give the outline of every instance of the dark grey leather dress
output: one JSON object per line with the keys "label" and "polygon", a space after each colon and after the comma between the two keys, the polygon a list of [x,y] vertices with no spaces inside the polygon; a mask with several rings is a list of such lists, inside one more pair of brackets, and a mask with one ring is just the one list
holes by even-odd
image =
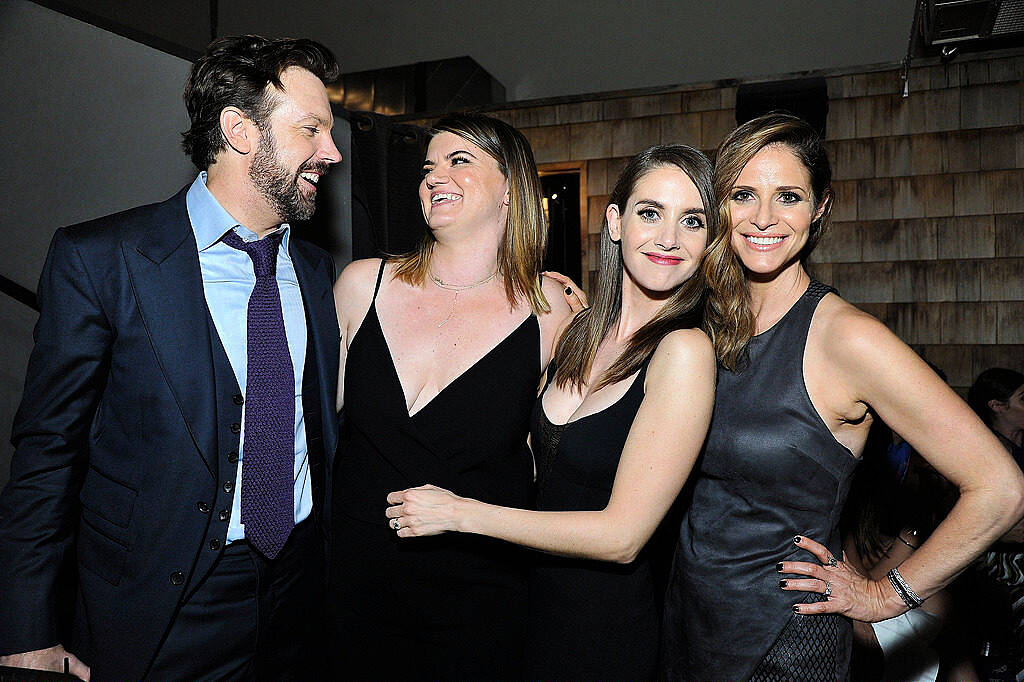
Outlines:
{"label": "dark grey leather dress", "polygon": [[750,365],[737,373],[720,368],[714,413],[691,504],[683,521],[666,599],[661,674],[670,679],[836,680],[848,677],[852,632],[850,621],[840,616],[801,616],[793,613],[793,604],[822,598],[818,595],[780,590],[776,564],[781,561],[815,561],[813,556],[793,543],[794,535],[803,535],[824,543],[835,556],[842,556],[838,520],[857,459],[835,439],[811,403],[804,382],[802,365],[808,329],[818,302],[832,289],[813,280],[806,292],[774,327],[750,340]]}

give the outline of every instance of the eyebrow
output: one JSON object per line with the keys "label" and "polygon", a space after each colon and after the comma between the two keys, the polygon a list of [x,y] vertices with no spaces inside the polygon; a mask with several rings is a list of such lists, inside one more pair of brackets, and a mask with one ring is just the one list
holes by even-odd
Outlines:
{"label": "eyebrow", "polygon": [[[635,202],[635,206],[645,205],[663,210],[666,208],[662,203],[652,199],[642,199]],[[705,214],[706,212],[703,207],[695,207],[684,210],[684,213],[692,213]]]}
{"label": "eyebrow", "polygon": [[[463,154],[471,157],[474,159],[478,158],[476,156],[467,150],[455,150],[445,155],[445,159],[450,159],[458,155],[462,155]],[[433,165],[435,162],[429,159],[424,159],[422,166]]]}
{"label": "eyebrow", "polygon": [[299,118],[298,122],[302,122],[311,119],[318,123],[321,126],[327,128],[333,128],[333,121],[329,121],[324,119],[318,115],[313,113],[307,113]]}
{"label": "eyebrow", "polygon": [[[811,194],[808,189],[801,186],[780,186],[775,188],[775,191],[800,191],[804,193]],[[734,185],[730,191],[741,190],[756,192],[756,188],[746,185]]]}

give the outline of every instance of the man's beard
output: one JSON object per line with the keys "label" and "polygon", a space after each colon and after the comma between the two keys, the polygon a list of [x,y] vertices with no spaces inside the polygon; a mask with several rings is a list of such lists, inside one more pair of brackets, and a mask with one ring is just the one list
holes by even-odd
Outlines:
{"label": "man's beard", "polygon": [[307,161],[294,174],[278,162],[276,142],[271,130],[267,127],[261,134],[249,171],[249,175],[255,187],[271,206],[283,222],[302,221],[311,219],[315,211],[315,198],[304,195],[299,188],[299,173],[309,171],[317,172],[322,176],[328,172],[329,164],[323,161]]}

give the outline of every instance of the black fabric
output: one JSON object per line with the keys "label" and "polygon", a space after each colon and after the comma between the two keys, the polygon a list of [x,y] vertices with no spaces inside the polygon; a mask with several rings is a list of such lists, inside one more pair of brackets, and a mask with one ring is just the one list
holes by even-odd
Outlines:
{"label": "black fabric", "polygon": [[[656,597],[648,550],[628,565],[538,555],[531,579],[529,638],[527,649],[527,677],[531,679],[650,679],[656,672],[660,602]],[[543,435],[549,423],[539,398],[534,408],[531,441],[537,444],[538,462],[550,462],[549,466],[539,468],[537,509],[548,511],[602,510],[608,503],[621,452],[644,395],[646,361],[625,394],[610,407],[566,424],[558,442],[553,443]],[[545,451],[554,444],[556,452]]]}
{"label": "black fabric", "polygon": [[[829,681],[840,679],[836,677],[841,661],[841,653],[834,644],[842,637],[842,617],[837,615],[808,615],[792,614],[779,637],[761,660],[751,676],[751,682],[788,682],[792,680],[814,680]],[[808,604],[825,600],[824,595],[810,594],[804,601]]]}
{"label": "black fabric", "polygon": [[322,541],[311,519],[298,524],[275,559],[269,560],[246,541],[235,542],[219,554],[213,568],[182,605],[147,675],[151,679],[210,679],[310,680],[322,674],[322,620],[318,615],[323,603]]}
{"label": "black fabric", "polygon": [[530,316],[493,349],[411,417],[373,304],[349,347],[345,376],[344,430],[333,488],[330,593],[333,668],[352,678],[395,679],[478,679],[520,676],[527,601],[525,552],[507,543],[476,536],[451,533],[435,537],[400,539],[388,525],[384,514],[388,492],[431,482],[469,497],[506,506],[528,507],[532,485],[532,462],[524,444],[540,371],[540,332],[536,317]]}
{"label": "black fabric", "polygon": [[[531,418],[531,441],[536,471],[536,480],[539,486],[550,479],[551,470],[555,460],[559,443],[567,424],[553,424],[546,416],[541,405],[542,401],[538,399],[535,403]],[[547,369],[547,378],[542,393],[546,391],[552,382],[556,372],[556,366],[550,362]]]}
{"label": "black fabric", "polygon": [[[807,536],[826,545],[835,556],[842,556],[838,520],[857,459],[837,442],[812,405],[805,386],[802,365],[808,329],[819,300],[832,289],[815,281],[775,326],[750,340],[748,366],[736,373],[720,368],[714,412],[690,506],[683,520],[666,600],[663,648],[663,675],[672,679],[748,679],[778,639],[781,646],[765,664],[789,679],[806,679],[801,671],[826,670],[822,678],[837,679],[847,677],[852,636],[849,620],[835,619],[835,627],[801,618],[792,635],[779,636],[791,621],[793,605],[806,599],[806,593],[779,589],[778,561],[815,561],[813,556],[792,542],[795,535]],[[786,659],[782,650],[794,646],[797,653]],[[829,629],[805,635],[806,627]],[[812,647],[805,640],[806,635],[816,641]]]}

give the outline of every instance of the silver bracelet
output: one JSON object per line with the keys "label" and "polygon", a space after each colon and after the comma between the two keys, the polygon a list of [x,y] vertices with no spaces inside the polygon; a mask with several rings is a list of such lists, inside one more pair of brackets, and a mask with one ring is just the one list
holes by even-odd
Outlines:
{"label": "silver bracelet", "polygon": [[924,601],[914,592],[899,572],[897,568],[893,568],[886,574],[889,580],[894,589],[910,610],[920,607]]}

